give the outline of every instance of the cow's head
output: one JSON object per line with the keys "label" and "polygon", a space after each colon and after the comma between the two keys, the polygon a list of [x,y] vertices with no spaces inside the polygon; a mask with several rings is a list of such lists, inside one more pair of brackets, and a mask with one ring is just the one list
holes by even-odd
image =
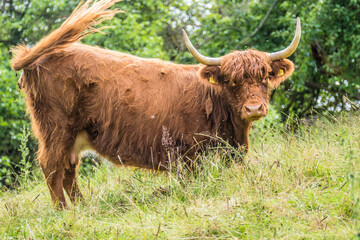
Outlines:
{"label": "cow's head", "polygon": [[193,47],[184,30],[183,31],[185,42],[189,50],[197,61],[206,65],[200,71],[200,79],[220,90],[227,97],[229,102],[242,119],[249,121],[257,120],[268,114],[268,103],[270,90],[275,88],[292,74],[294,70],[294,66],[292,62],[286,58],[290,56],[296,49],[300,40],[301,32],[300,21],[298,17],[295,36],[291,44],[285,49],[281,51],[273,53],[260,52],[256,50],[234,51],[220,58],[212,58],[203,56]]}

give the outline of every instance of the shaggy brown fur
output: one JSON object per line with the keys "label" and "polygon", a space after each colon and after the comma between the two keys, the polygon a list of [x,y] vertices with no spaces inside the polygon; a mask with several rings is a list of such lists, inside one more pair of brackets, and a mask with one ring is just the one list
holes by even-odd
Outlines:
{"label": "shaggy brown fur", "polygon": [[271,62],[265,53],[254,50],[242,51],[235,51],[223,57],[222,66],[180,65],[155,59],[147,59],[77,43],[83,36],[96,30],[92,27],[106,18],[110,18],[119,10],[105,10],[118,0],[101,0],[90,6],[90,0],[77,8],[61,27],[43,39],[31,49],[21,46],[15,47],[12,65],[14,70],[24,70],[19,83],[26,93],[26,102],[32,121],[34,132],[39,141],[38,159],[44,173],[54,203],[59,203],[60,208],[66,206],[63,187],[73,202],[78,197],[82,198],[76,179],[76,168],[79,164],[80,153],[83,149],[91,148],[115,163],[153,169],[166,170],[169,166],[168,152],[177,152],[181,157],[186,155],[190,158],[177,158],[177,160],[191,159],[199,148],[207,147],[211,140],[206,136],[220,136],[236,147],[244,146],[247,151],[249,143],[248,136],[252,120],[243,116],[244,104],[262,103],[267,110],[269,86],[275,87],[292,74],[294,68],[290,61],[284,60]]}

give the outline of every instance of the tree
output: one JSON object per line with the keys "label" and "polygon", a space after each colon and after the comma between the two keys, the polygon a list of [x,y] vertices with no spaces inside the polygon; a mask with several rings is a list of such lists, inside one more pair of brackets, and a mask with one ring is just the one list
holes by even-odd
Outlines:
{"label": "tree", "polygon": [[356,0],[350,1],[333,0],[329,1],[306,1],[302,0],[292,1],[236,1],[218,0],[209,5],[203,4],[207,9],[208,14],[197,16],[200,23],[194,26],[191,37],[197,41],[196,45],[205,54],[213,56],[221,56],[234,49],[240,50],[250,48],[254,48],[269,52],[276,51],[287,46],[292,39],[295,27],[295,17],[300,16],[302,24],[302,37],[299,47],[291,58],[296,66],[296,70],[292,77],[273,93],[272,102],[276,105],[278,110],[284,113],[284,118],[292,113],[304,118],[315,110],[319,112],[335,112],[341,110],[359,109],[360,103],[360,69],[359,65],[360,43],[360,5]]}

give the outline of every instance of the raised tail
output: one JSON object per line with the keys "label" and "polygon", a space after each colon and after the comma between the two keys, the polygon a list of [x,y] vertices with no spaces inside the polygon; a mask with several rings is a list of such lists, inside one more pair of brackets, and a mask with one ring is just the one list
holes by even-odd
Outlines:
{"label": "raised tail", "polygon": [[64,47],[81,39],[85,36],[94,32],[100,32],[104,27],[96,29],[95,26],[105,20],[110,19],[116,14],[121,11],[117,9],[111,10],[107,9],[121,0],[87,0],[86,2],[82,2],[76,7],[72,13],[60,27],[42,39],[32,48],[28,48],[24,45],[18,45],[12,49],[13,57],[11,63],[11,67],[16,71],[20,70],[27,67],[43,55],[50,53],[55,50]]}

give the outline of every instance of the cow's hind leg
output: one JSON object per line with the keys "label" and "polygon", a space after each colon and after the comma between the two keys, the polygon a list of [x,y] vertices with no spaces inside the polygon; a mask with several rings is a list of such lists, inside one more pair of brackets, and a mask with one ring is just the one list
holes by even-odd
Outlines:
{"label": "cow's hind leg", "polygon": [[78,156],[75,155],[75,153],[71,153],[70,160],[70,168],[66,169],[65,169],[63,182],[63,186],[69,197],[72,203],[75,203],[78,199],[84,202],[84,198],[80,190],[78,182],[76,176],[77,170],[77,166],[79,162]]}
{"label": "cow's hind leg", "polygon": [[70,167],[65,169],[63,184],[64,188],[73,204],[78,199],[79,199],[84,202],[84,200],[83,196],[80,191],[76,176],[77,171],[77,167],[79,166],[81,158],[81,152],[85,150],[89,150],[93,148],[89,140],[89,138],[88,134],[84,131],[77,133],[77,135],[70,156]]}
{"label": "cow's hind leg", "polygon": [[64,168],[61,163],[61,159],[56,159],[56,154],[54,154],[50,151],[45,151],[47,150],[43,149],[39,152],[39,156],[38,156],[41,168],[42,168],[47,185],[49,189],[53,204],[61,209],[65,208],[67,207],[65,197],[63,190],[63,186]]}
{"label": "cow's hind leg", "polygon": [[62,209],[67,207],[63,187],[69,195],[71,201],[75,201],[76,196],[82,196],[78,187],[75,176],[76,176],[76,167],[79,163],[71,158],[75,139],[71,137],[70,132],[60,133],[51,135],[46,142],[39,141],[39,151],[38,158],[44,174],[54,205]]}
{"label": "cow's hind leg", "polygon": [[69,197],[72,203],[75,203],[78,199],[84,202],[84,198],[80,190],[76,177],[76,169],[65,169],[64,177],[63,182],[63,186]]}
{"label": "cow's hind leg", "polygon": [[63,182],[62,184],[63,178],[63,174],[64,174],[62,170],[54,170],[56,171],[52,171],[48,174],[45,174],[46,181],[49,188],[52,200],[54,205],[59,208],[62,209],[67,207],[65,197],[63,191]]}

